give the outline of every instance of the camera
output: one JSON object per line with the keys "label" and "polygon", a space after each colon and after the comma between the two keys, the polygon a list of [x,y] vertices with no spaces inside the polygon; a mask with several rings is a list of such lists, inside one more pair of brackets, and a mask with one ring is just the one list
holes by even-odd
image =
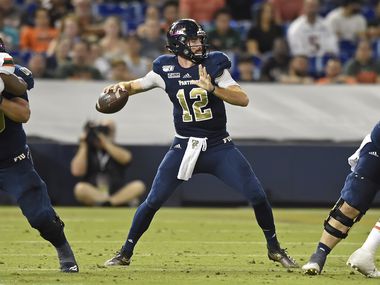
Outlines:
{"label": "camera", "polygon": [[107,136],[109,135],[111,130],[110,129],[108,126],[100,125],[98,125],[91,121],[90,121],[86,123],[84,128],[86,132],[86,142],[91,146],[96,146],[96,145],[99,140],[98,135],[99,133],[103,134]]}

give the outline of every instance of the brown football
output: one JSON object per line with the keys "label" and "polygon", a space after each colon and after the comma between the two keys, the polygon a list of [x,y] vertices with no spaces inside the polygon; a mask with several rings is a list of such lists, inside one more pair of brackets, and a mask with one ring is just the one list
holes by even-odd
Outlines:
{"label": "brown football", "polygon": [[117,112],[123,108],[127,102],[129,98],[128,92],[119,89],[115,92],[111,91],[111,90],[107,93],[101,93],[96,104],[96,110],[102,113],[104,113],[108,114]]}

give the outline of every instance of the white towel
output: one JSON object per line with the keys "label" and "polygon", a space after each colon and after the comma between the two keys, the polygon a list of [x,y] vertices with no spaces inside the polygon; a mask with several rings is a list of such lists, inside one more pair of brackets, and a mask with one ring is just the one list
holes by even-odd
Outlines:
{"label": "white towel", "polygon": [[360,154],[360,152],[365,145],[370,142],[371,142],[371,137],[369,133],[363,140],[359,148],[357,149],[355,153],[348,158],[348,163],[351,167],[351,171],[355,171],[354,170],[358,162]]}
{"label": "white towel", "polygon": [[206,143],[207,138],[202,138],[190,137],[188,141],[187,147],[180,166],[177,176],[178,179],[184,180],[186,181],[190,179],[201,151],[206,151],[207,147],[207,141]]}

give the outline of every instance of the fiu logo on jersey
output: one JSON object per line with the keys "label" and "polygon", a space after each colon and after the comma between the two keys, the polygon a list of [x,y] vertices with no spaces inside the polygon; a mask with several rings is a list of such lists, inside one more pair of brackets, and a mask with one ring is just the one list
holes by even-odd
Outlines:
{"label": "fiu logo on jersey", "polygon": [[174,65],[163,65],[162,68],[163,71],[166,72],[170,72],[174,70]]}
{"label": "fiu logo on jersey", "polygon": [[21,154],[15,157],[14,158],[14,162],[21,161],[25,159],[26,159],[26,155],[23,153],[21,153]]}
{"label": "fiu logo on jersey", "polygon": [[178,80],[179,85],[182,86],[192,85],[195,84],[195,80]]}
{"label": "fiu logo on jersey", "polygon": [[193,140],[192,143],[192,149],[194,149],[198,146],[199,142],[200,141]]}

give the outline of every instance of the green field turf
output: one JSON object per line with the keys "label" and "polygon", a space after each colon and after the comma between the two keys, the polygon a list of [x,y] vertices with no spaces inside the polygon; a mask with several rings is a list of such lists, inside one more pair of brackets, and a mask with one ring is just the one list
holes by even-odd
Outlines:
{"label": "green field turf", "polygon": [[[112,256],[122,245],[131,221],[135,209],[120,209],[58,208],[57,211],[66,224],[66,234],[70,240],[77,257],[81,272],[77,274],[64,274],[57,271],[58,266],[54,248],[40,238],[35,230],[31,229],[17,208],[9,207],[0,207],[0,284],[166,284],[317,284],[379,284],[380,280],[369,279],[351,271],[345,264],[348,257],[361,244],[380,215],[380,210],[370,210],[360,223],[355,226],[349,237],[330,254],[324,274],[320,276],[303,276],[299,269],[289,272],[267,259],[264,239],[253,217],[252,211],[247,208],[229,209],[181,209],[165,208],[158,212],[148,232],[144,235],[136,249],[131,266],[126,268],[107,268],[103,266],[104,261]],[[278,233],[283,245],[302,266],[314,249],[321,233],[323,219],[327,216],[328,210],[300,209],[276,209],[275,214]]]}

